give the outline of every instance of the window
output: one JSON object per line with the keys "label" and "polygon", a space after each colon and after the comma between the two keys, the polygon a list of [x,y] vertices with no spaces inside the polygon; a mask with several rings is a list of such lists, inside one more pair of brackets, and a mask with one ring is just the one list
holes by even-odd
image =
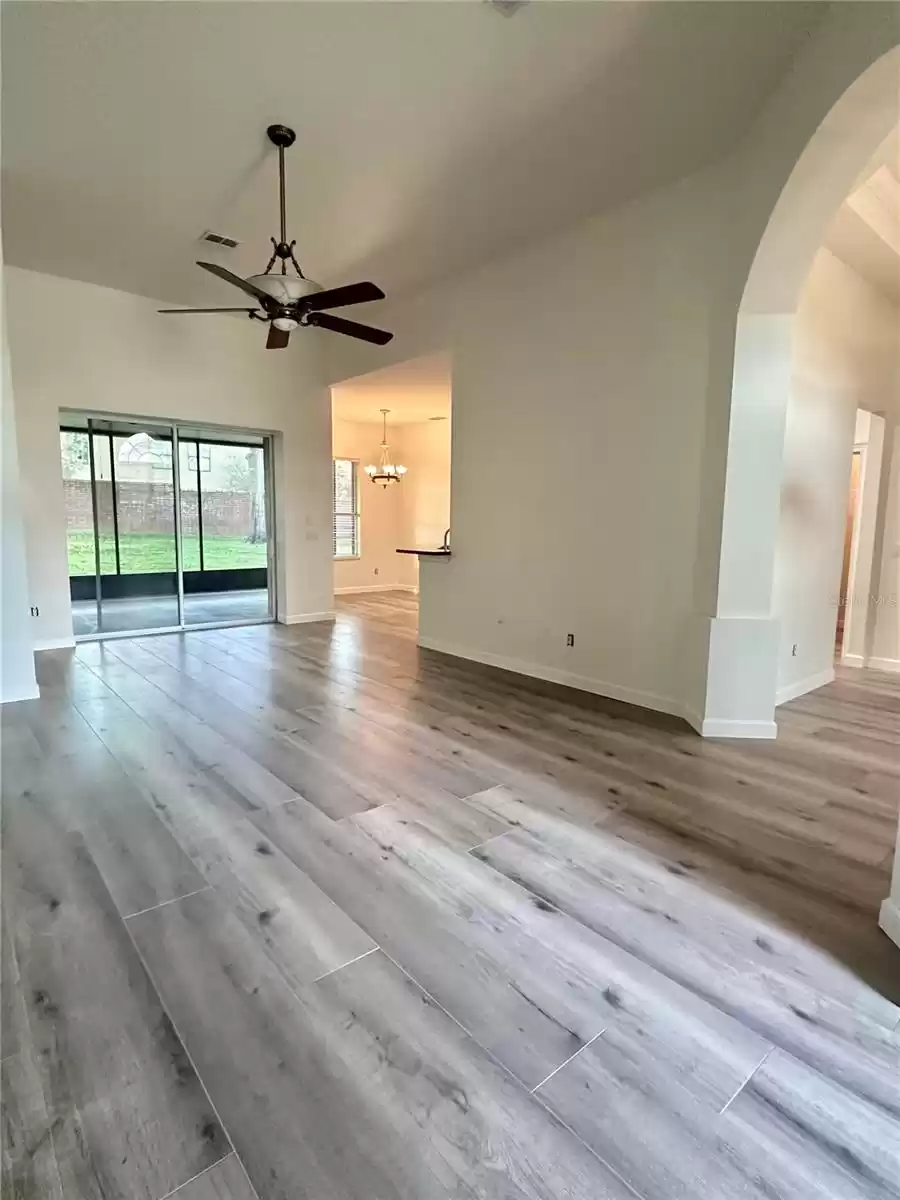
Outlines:
{"label": "window", "polygon": [[358,484],[358,462],[348,459],[333,459],[333,552],[335,558],[354,558],[359,556],[359,507]]}

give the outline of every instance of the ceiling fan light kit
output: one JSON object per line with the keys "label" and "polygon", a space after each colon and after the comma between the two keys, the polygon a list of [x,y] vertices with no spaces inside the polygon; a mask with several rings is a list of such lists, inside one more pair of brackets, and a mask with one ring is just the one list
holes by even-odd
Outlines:
{"label": "ceiling fan light kit", "polygon": [[391,455],[386,436],[386,419],[390,409],[380,409],[383,416],[383,437],[381,445],[378,464],[369,464],[363,469],[372,482],[380,485],[386,489],[389,484],[399,482],[407,472],[407,467],[391,462]]}
{"label": "ceiling fan light kit", "polygon": [[[285,125],[268,126],[267,135],[278,151],[279,183],[280,239],[271,238],[273,251],[264,272],[244,279],[217,264],[198,262],[199,266],[243,291],[257,302],[255,307],[234,308],[172,309],[158,310],[163,313],[244,312],[250,317],[270,324],[266,349],[282,349],[288,345],[291,332],[299,326],[319,327],[378,345],[386,345],[394,337],[391,333],[332,315],[324,310],[383,299],[385,294],[373,283],[367,281],[328,289],[305,277],[294,255],[295,241],[287,242],[284,151],[295,142],[295,132]],[[280,271],[272,273],[276,263],[280,263]],[[288,274],[289,262],[295,274]]]}

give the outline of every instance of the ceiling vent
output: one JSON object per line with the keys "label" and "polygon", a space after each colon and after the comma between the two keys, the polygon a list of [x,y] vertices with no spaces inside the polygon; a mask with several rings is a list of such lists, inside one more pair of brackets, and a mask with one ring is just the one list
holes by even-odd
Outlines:
{"label": "ceiling vent", "polygon": [[528,3],[528,0],[487,0],[487,3],[502,15],[506,17],[512,17],[523,7]]}
{"label": "ceiling vent", "polygon": [[238,240],[210,231],[206,231],[200,238],[200,241],[217,245],[227,249],[235,249],[239,244]]}

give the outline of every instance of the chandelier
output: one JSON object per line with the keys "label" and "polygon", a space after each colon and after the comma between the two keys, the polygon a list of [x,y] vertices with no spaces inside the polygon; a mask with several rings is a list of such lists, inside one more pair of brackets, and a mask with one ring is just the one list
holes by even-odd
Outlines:
{"label": "chandelier", "polygon": [[406,466],[392,463],[386,435],[386,419],[390,409],[381,409],[383,416],[383,437],[380,449],[379,463],[365,466],[365,471],[373,483],[380,484],[385,488],[391,483],[400,481],[407,471]]}

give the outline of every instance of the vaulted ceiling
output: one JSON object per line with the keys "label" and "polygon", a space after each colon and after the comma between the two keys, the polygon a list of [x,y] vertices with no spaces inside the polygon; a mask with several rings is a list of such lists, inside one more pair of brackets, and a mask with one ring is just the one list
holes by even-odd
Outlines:
{"label": "vaulted ceiling", "polygon": [[[2,7],[2,141],[4,249],[7,262],[179,303],[234,303],[234,292],[192,265],[197,257],[213,258],[244,276],[263,269],[277,225],[275,160],[263,132],[271,121],[292,124],[299,136],[288,156],[289,233],[306,274],[328,285],[370,276],[392,293],[441,278],[687,172],[727,150],[747,127],[822,13],[820,4],[755,2],[531,3],[509,18],[483,3],[196,2],[68,3],[4,0]],[[234,237],[242,244],[234,251],[211,250],[196,241],[207,228]]]}
{"label": "vaulted ceiling", "polygon": [[826,234],[826,246],[894,304],[900,307],[900,128],[886,140],[873,158],[852,192],[836,215]]}

